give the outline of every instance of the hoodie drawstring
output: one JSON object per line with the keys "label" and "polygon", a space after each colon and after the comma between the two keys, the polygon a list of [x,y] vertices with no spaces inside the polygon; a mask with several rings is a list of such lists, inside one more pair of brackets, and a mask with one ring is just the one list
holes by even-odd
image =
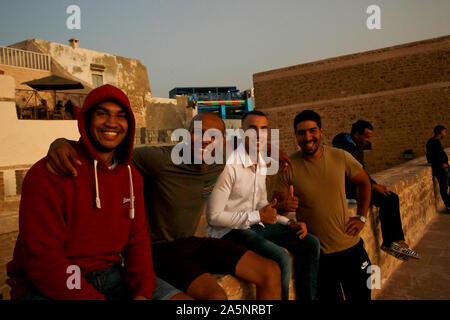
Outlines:
{"label": "hoodie drawstring", "polygon": [[[130,165],[128,165],[129,178],[130,192],[130,208],[129,215],[130,219],[134,219],[135,214],[135,210],[134,201],[135,200],[134,193],[132,175],[132,173]],[[96,207],[101,210],[100,194],[99,196],[98,178],[97,169],[98,161],[94,159],[94,173],[95,177],[96,197]]]}
{"label": "hoodie drawstring", "polygon": [[134,219],[134,215],[135,211],[134,206],[134,194],[132,177],[132,173],[130,165],[128,165],[129,176],[130,184],[130,218],[133,219]]}
{"label": "hoodie drawstring", "polygon": [[101,204],[99,194],[98,180],[97,171],[97,167],[98,161],[94,159],[94,170],[95,178],[96,196],[96,206],[99,210],[101,208]]}

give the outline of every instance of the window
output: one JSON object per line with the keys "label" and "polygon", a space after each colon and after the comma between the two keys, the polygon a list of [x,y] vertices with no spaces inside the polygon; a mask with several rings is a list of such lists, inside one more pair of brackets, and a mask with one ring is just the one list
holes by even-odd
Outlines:
{"label": "window", "polygon": [[92,74],[92,83],[95,88],[99,87],[99,86],[103,85],[103,76],[98,74]]}

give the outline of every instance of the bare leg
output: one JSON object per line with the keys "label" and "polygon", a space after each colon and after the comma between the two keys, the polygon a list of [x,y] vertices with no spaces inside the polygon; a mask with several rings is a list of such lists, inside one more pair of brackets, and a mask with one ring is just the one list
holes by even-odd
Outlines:
{"label": "bare leg", "polygon": [[169,300],[195,300],[192,297],[182,292],[179,293],[170,298]]}
{"label": "bare leg", "polygon": [[195,279],[189,286],[186,293],[195,299],[202,300],[227,300],[227,296],[225,292],[222,288],[217,282],[215,278],[209,273],[204,273]]}
{"label": "bare leg", "polygon": [[278,265],[275,261],[265,258],[249,250],[241,258],[238,262],[235,273],[237,277],[241,278],[256,285],[256,298],[259,300],[281,300],[281,280],[280,269]]}

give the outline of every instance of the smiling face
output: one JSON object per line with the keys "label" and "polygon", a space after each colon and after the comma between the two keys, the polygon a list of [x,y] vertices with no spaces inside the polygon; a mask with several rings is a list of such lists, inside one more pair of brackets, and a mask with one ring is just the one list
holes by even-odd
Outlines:
{"label": "smiling face", "polygon": [[320,146],[323,133],[323,129],[319,128],[317,122],[310,120],[306,120],[301,122],[296,125],[295,135],[299,146],[304,154],[308,156],[314,156],[318,151]]}
{"label": "smiling face", "polygon": [[120,144],[126,136],[128,129],[128,119],[126,111],[121,106],[114,102],[106,101],[97,105],[90,116],[88,129],[91,141],[95,149],[100,153],[113,153],[114,151]]}

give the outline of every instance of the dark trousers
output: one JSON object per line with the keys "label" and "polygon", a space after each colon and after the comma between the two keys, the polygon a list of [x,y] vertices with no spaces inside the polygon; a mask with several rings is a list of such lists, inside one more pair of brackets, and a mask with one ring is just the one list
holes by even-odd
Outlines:
{"label": "dark trousers", "polygon": [[449,168],[433,168],[433,174],[437,179],[439,184],[440,192],[443,201],[446,207],[449,208],[450,206],[450,197],[448,189],[450,184],[449,177]]}
{"label": "dark trousers", "polygon": [[332,301],[353,300],[367,301],[371,299],[371,290],[366,283],[371,275],[367,272],[371,263],[366,251],[365,251],[362,239],[357,245],[346,250],[329,254],[321,254],[319,264],[318,293],[319,300]]}
{"label": "dark trousers", "polygon": [[388,246],[395,241],[401,240],[405,240],[402,225],[400,213],[400,208],[399,199],[398,195],[392,192],[388,195],[381,194],[377,192],[372,192],[371,197],[371,203],[379,208],[379,213],[382,235],[383,241],[383,245]]}

